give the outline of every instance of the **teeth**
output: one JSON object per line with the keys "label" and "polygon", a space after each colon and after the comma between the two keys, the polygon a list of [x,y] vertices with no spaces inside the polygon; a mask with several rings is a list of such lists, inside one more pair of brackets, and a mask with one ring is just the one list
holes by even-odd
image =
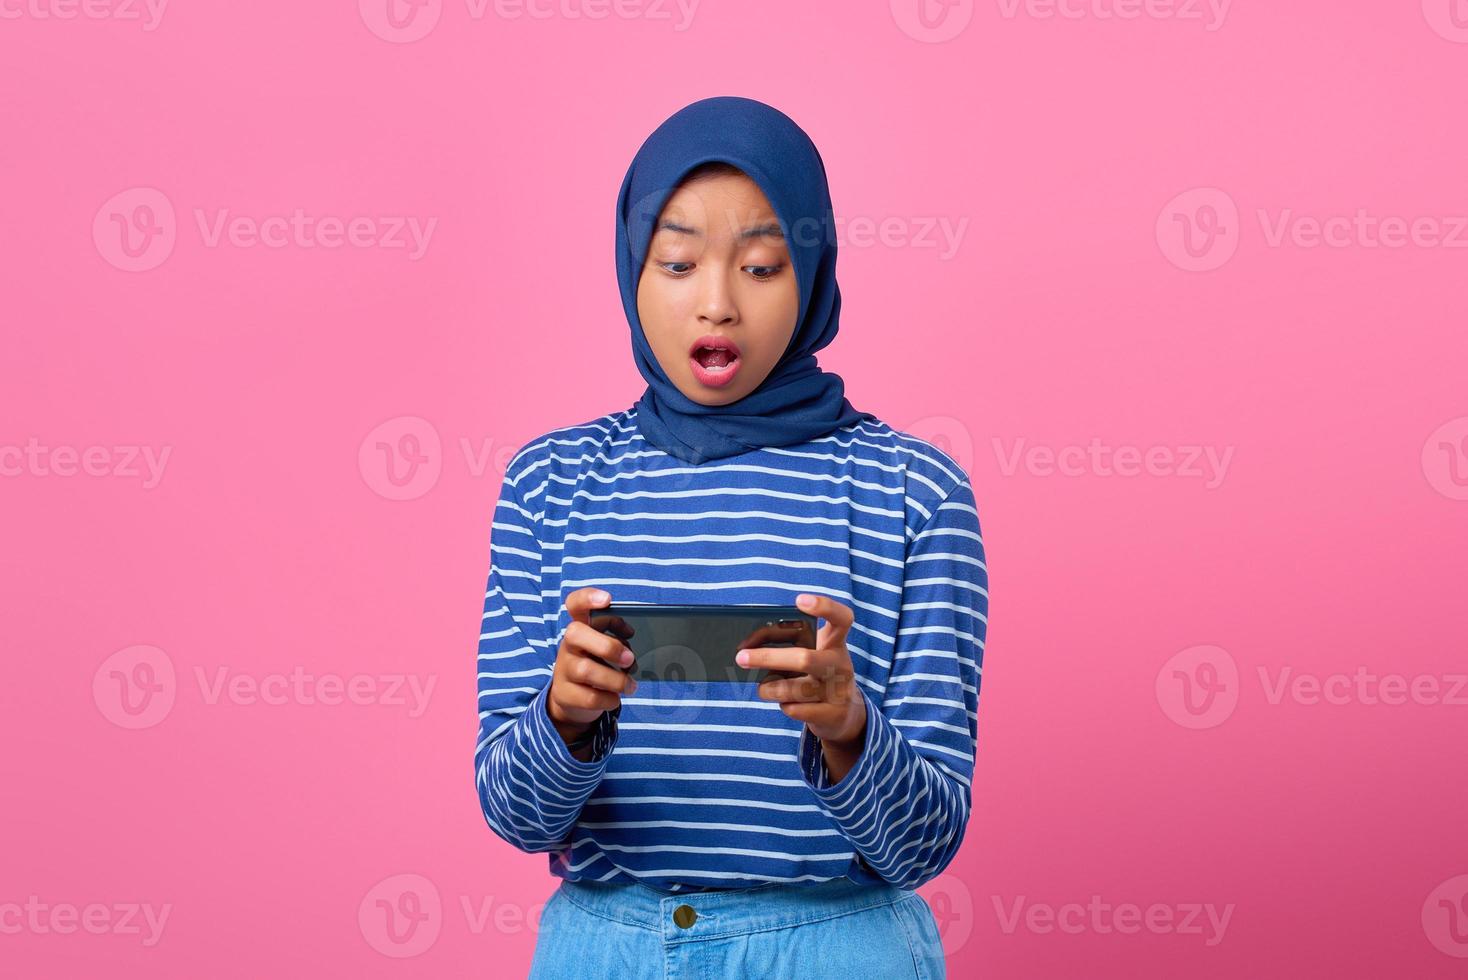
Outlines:
{"label": "teeth", "polygon": [[707,372],[721,373],[730,370],[737,359],[732,351],[727,348],[702,346],[697,351],[695,357]]}

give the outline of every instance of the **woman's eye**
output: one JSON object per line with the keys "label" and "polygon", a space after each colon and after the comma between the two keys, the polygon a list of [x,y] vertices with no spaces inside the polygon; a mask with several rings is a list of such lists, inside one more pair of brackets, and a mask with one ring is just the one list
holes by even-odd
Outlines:
{"label": "woman's eye", "polygon": [[[767,266],[753,266],[743,267],[758,281],[765,281],[774,277],[783,269],[783,265],[771,265]],[[671,275],[678,277],[686,276],[691,270],[694,264],[690,262],[659,262],[660,266]]]}

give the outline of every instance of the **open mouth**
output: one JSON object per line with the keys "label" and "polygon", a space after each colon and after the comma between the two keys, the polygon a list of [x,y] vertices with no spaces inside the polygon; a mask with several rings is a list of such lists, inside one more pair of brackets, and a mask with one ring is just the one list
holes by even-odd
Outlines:
{"label": "open mouth", "polygon": [[728,368],[737,358],[726,349],[718,348],[700,348],[694,355],[696,359],[704,368],[716,371]]}
{"label": "open mouth", "polygon": [[707,335],[696,340],[690,350],[690,358],[694,375],[703,383],[714,386],[728,384],[741,364],[738,346],[726,338]]}

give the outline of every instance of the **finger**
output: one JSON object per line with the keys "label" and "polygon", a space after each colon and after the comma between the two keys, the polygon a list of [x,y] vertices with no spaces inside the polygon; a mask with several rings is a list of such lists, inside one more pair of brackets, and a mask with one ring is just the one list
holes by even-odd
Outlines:
{"label": "finger", "polygon": [[758,696],[766,700],[782,702],[812,702],[828,700],[825,685],[813,678],[803,675],[792,679],[771,680],[761,683],[757,689]]}
{"label": "finger", "polygon": [[620,705],[621,700],[618,694],[583,685],[569,684],[558,692],[557,699],[563,706],[576,709],[601,711],[614,710]]}
{"label": "finger", "polygon": [[621,616],[608,613],[598,613],[593,611],[589,618],[589,625],[600,632],[608,632],[625,642],[631,639],[635,633],[635,629]]}
{"label": "finger", "polygon": [[801,621],[783,621],[762,625],[753,631],[736,646],[742,648],[784,644],[811,648],[815,646],[815,636],[809,625]]}
{"label": "finger", "polygon": [[574,622],[568,626],[565,636],[566,645],[575,652],[598,658],[615,667],[626,667],[631,665],[635,659],[633,652],[619,638],[598,631],[588,624],[581,622]]}
{"label": "finger", "polygon": [[818,656],[818,651],[800,647],[749,647],[734,654],[734,662],[744,668],[764,668],[768,670],[787,670],[791,673],[809,673],[818,668],[825,660]]}
{"label": "finger", "polygon": [[803,722],[809,725],[822,727],[830,725],[837,720],[839,709],[823,702],[806,702],[795,701],[780,703],[780,709],[785,715],[797,721]]}
{"label": "finger", "polygon": [[579,657],[572,660],[565,668],[565,676],[575,684],[608,692],[632,694],[638,685],[632,675],[621,670],[608,666],[601,662],[590,657]]}
{"label": "finger", "polygon": [[844,646],[848,632],[854,620],[854,615],[851,608],[827,596],[804,593],[797,596],[796,603],[802,611],[826,620],[826,626],[821,628],[817,644],[821,648],[840,645]]}
{"label": "finger", "polygon": [[565,600],[565,607],[572,621],[584,623],[588,623],[591,609],[604,607],[610,603],[611,597],[606,591],[596,587],[591,586],[575,590],[568,594]]}

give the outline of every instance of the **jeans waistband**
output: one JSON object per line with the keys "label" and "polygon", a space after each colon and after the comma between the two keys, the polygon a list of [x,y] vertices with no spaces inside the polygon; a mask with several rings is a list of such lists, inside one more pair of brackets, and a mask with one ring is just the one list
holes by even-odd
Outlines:
{"label": "jeans waistband", "polygon": [[807,884],[776,882],[747,888],[671,894],[638,882],[612,883],[562,879],[559,891],[565,898],[586,911],[611,920],[660,933],[665,942],[688,942],[795,926],[895,903],[913,892],[886,883],[860,884],[846,877]]}

